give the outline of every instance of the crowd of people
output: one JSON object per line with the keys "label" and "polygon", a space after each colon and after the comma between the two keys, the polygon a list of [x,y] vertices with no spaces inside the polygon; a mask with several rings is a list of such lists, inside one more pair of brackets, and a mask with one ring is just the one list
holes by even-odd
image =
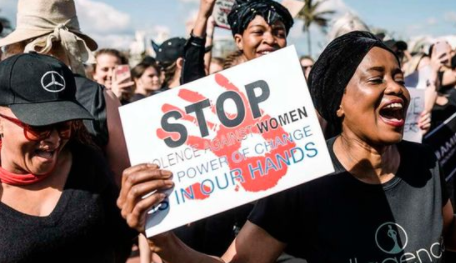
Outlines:
{"label": "crowd of people", "polygon": [[[128,54],[115,49],[101,47],[89,36],[80,31],[74,0],[19,0],[16,29],[0,40],[2,51],[0,69],[0,262],[124,262],[140,254],[139,262],[282,262],[286,263],[345,262],[456,262],[456,223],[452,200],[454,196],[434,154],[427,145],[402,140],[407,107],[412,99],[406,86],[425,90],[425,103],[417,124],[422,134],[429,134],[456,113],[456,52],[448,42],[440,40],[430,45],[429,49],[410,52],[406,43],[373,32],[357,17],[347,14],[335,22],[329,34],[332,39],[318,57],[302,56],[299,61],[312,98],[335,170],[331,174],[257,201],[149,238],[145,237],[145,216],[149,209],[166,199],[166,190],[174,187],[172,172],[153,164],[130,165],[118,108],[265,55],[288,46],[287,37],[295,21],[288,9],[275,0],[236,0],[228,16],[228,21],[237,50],[224,57],[212,57],[211,50],[215,24],[211,16],[216,0],[200,0],[199,11],[190,36],[170,38],[155,48],[155,57],[146,56],[130,69]],[[391,250],[383,249],[372,235],[381,229],[391,244]]]}

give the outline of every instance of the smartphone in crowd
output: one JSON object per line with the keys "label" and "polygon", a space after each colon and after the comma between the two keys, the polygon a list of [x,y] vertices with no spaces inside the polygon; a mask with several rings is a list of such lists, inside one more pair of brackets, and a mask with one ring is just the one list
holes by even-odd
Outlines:
{"label": "smartphone in crowd", "polygon": [[449,68],[450,66],[451,56],[448,49],[448,43],[444,41],[440,41],[434,44],[434,51],[437,59],[439,60],[441,64]]}
{"label": "smartphone in crowd", "polygon": [[[116,80],[120,82],[120,85],[125,84],[131,81],[131,73],[129,65],[125,64],[121,65],[116,66],[115,72],[114,72]],[[121,101],[129,101],[131,96],[132,96],[133,88],[132,86],[128,86],[120,89],[121,97],[120,96]]]}
{"label": "smartphone in crowd", "polygon": [[125,81],[129,81],[131,77],[130,68],[128,64],[124,64],[122,65],[117,65],[116,69],[115,70],[116,79],[119,80]]}

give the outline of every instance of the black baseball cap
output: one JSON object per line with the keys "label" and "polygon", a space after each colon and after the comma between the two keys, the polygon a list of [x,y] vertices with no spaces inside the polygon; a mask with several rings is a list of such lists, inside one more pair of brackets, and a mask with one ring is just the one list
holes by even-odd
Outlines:
{"label": "black baseball cap", "polygon": [[404,51],[408,49],[408,46],[406,42],[401,40],[389,39],[390,40],[383,41],[385,45],[389,47],[390,49],[394,50],[394,46],[395,48],[396,46],[397,50]]}
{"label": "black baseball cap", "polygon": [[36,126],[43,126],[71,120],[82,119],[93,119],[93,116],[75,99],[76,89],[75,79],[72,72],[64,63],[50,56],[34,53],[26,53],[10,57],[0,62],[0,106],[5,106],[9,107],[19,120],[29,125]]}
{"label": "black baseball cap", "polygon": [[174,38],[169,39],[164,42],[160,45],[156,51],[156,59],[159,63],[166,64],[172,63],[176,61],[179,57],[183,57],[184,53],[184,48],[187,41],[185,38],[178,37],[174,37]]}

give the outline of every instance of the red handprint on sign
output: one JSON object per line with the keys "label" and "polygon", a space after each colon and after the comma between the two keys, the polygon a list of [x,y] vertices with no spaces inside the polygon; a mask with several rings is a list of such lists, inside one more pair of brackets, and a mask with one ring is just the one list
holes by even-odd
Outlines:
{"label": "red handprint on sign", "polygon": [[[273,159],[278,154],[283,155],[297,145],[293,142],[289,142],[284,144],[277,144],[262,156],[256,156],[244,157],[243,162],[234,162],[231,158],[227,158],[227,162],[230,170],[237,169],[242,170],[243,180],[238,180],[238,184],[246,191],[255,192],[267,190],[277,185],[278,181],[287,173],[287,166],[284,166],[280,169],[270,169],[267,174],[261,175],[251,176],[250,167],[264,166],[267,159]],[[237,130],[250,128],[250,132],[260,135],[266,142],[270,141],[274,141],[278,138],[282,138],[289,134],[280,126],[275,129],[264,130],[260,132],[256,125],[257,123],[268,120],[272,118],[261,110],[261,117],[255,119],[251,110],[245,110],[245,116],[240,125],[233,127],[227,127],[221,124],[215,124],[211,122],[206,122],[208,128],[215,133],[215,139],[210,139],[189,135],[185,143],[188,145],[200,150],[207,150],[207,145],[211,145],[211,140],[227,138],[231,134]],[[242,92],[224,76],[216,73],[215,78],[216,83],[225,90],[233,91],[239,94],[246,109],[250,109],[250,103],[245,94]],[[210,149],[216,157],[222,157],[241,150],[242,140],[235,140],[233,143],[227,144],[220,148]],[[179,97],[189,102],[194,103],[208,99],[197,92],[185,89],[181,89],[178,94]],[[164,104],[161,109],[165,113],[171,111],[177,111],[182,115],[182,119],[192,122],[197,125],[196,118],[175,106],[168,104]],[[157,135],[161,140],[170,137],[174,140],[179,139],[179,134],[173,132],[169,133],[161,129],[157,129]],[[203,199],[208,197],[199,190],[201,186],[198,182],[193,189],[197,190],[195,194],[196,199]],[[215,105],[211,103],[210,109],[215,114],[217,114]],[[236,118],[236,114],[227,114],[228,119],[232,119]]]}

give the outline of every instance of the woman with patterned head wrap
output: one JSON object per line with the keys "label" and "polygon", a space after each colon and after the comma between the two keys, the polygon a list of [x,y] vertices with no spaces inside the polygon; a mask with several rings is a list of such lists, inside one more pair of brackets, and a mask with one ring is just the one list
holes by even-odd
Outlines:
{"label": "woman with patterned head wrap", "polygon": [[[206,256],[187,248],[170,232],[150,238],[151,246],[167,262],[274,262],[286,246],[293,255],[306,259],[309,263],[364,262],[397,262],[412,258],[421,262],[442,262],[442,254],[445,249],[456,250],[456,225],[452,206],[447,194],[437,160],[432,152],[423,145],[401,140],[410,96],[404,85],[404,78],[399,61],[395,54],[371,33],[354,31],[337,38],[328,45],[314,65],[309,78],[310,91],[317,109],[336,129],[339,135],[326,141],[336,172],[258,201],[247,222],[221,259]],[[130,226],[144,232],[144,223],[140,214],[146,213],[145,202],[129,201],[125,198],[132,192],[127,187],[122,190],[118,204],[123,208],[123,215],[130,220]],[[148,205],[156,205],[162,200],[157,197],[150,197]],[[157,172],[150,169],[150,179]]]}
{"label": "woman with patterned head wrap", "polygon": [[293,23],[293,19],[287,9],[277,2],[269,0],[259,0],[255,1],[245,0],[238,1],[234,5],[232,10],[228,16],[228,21],[230,25],[234,39],[238,48],[243,51],[245,57],[249,60],[269,53],[281,48],[285,47],[287,43],[286,38]]}
{"label": "woman with patterned head wrap", "polygon": [[[271,0],[236,0],[228,17],[228,22],[231,28],[233,36],[237,46],[247,61],[274,51],[286,46],[287,42],[286,38],[293,23],[293,19],[289,11],[278,2]],[[197,20],[195,26],[184,50],[184,62],[181,79],[181,85],[205,76],[204,65],[204,51],[207,19],[211,15],[215,0],[208,1],[202,0]]]}

